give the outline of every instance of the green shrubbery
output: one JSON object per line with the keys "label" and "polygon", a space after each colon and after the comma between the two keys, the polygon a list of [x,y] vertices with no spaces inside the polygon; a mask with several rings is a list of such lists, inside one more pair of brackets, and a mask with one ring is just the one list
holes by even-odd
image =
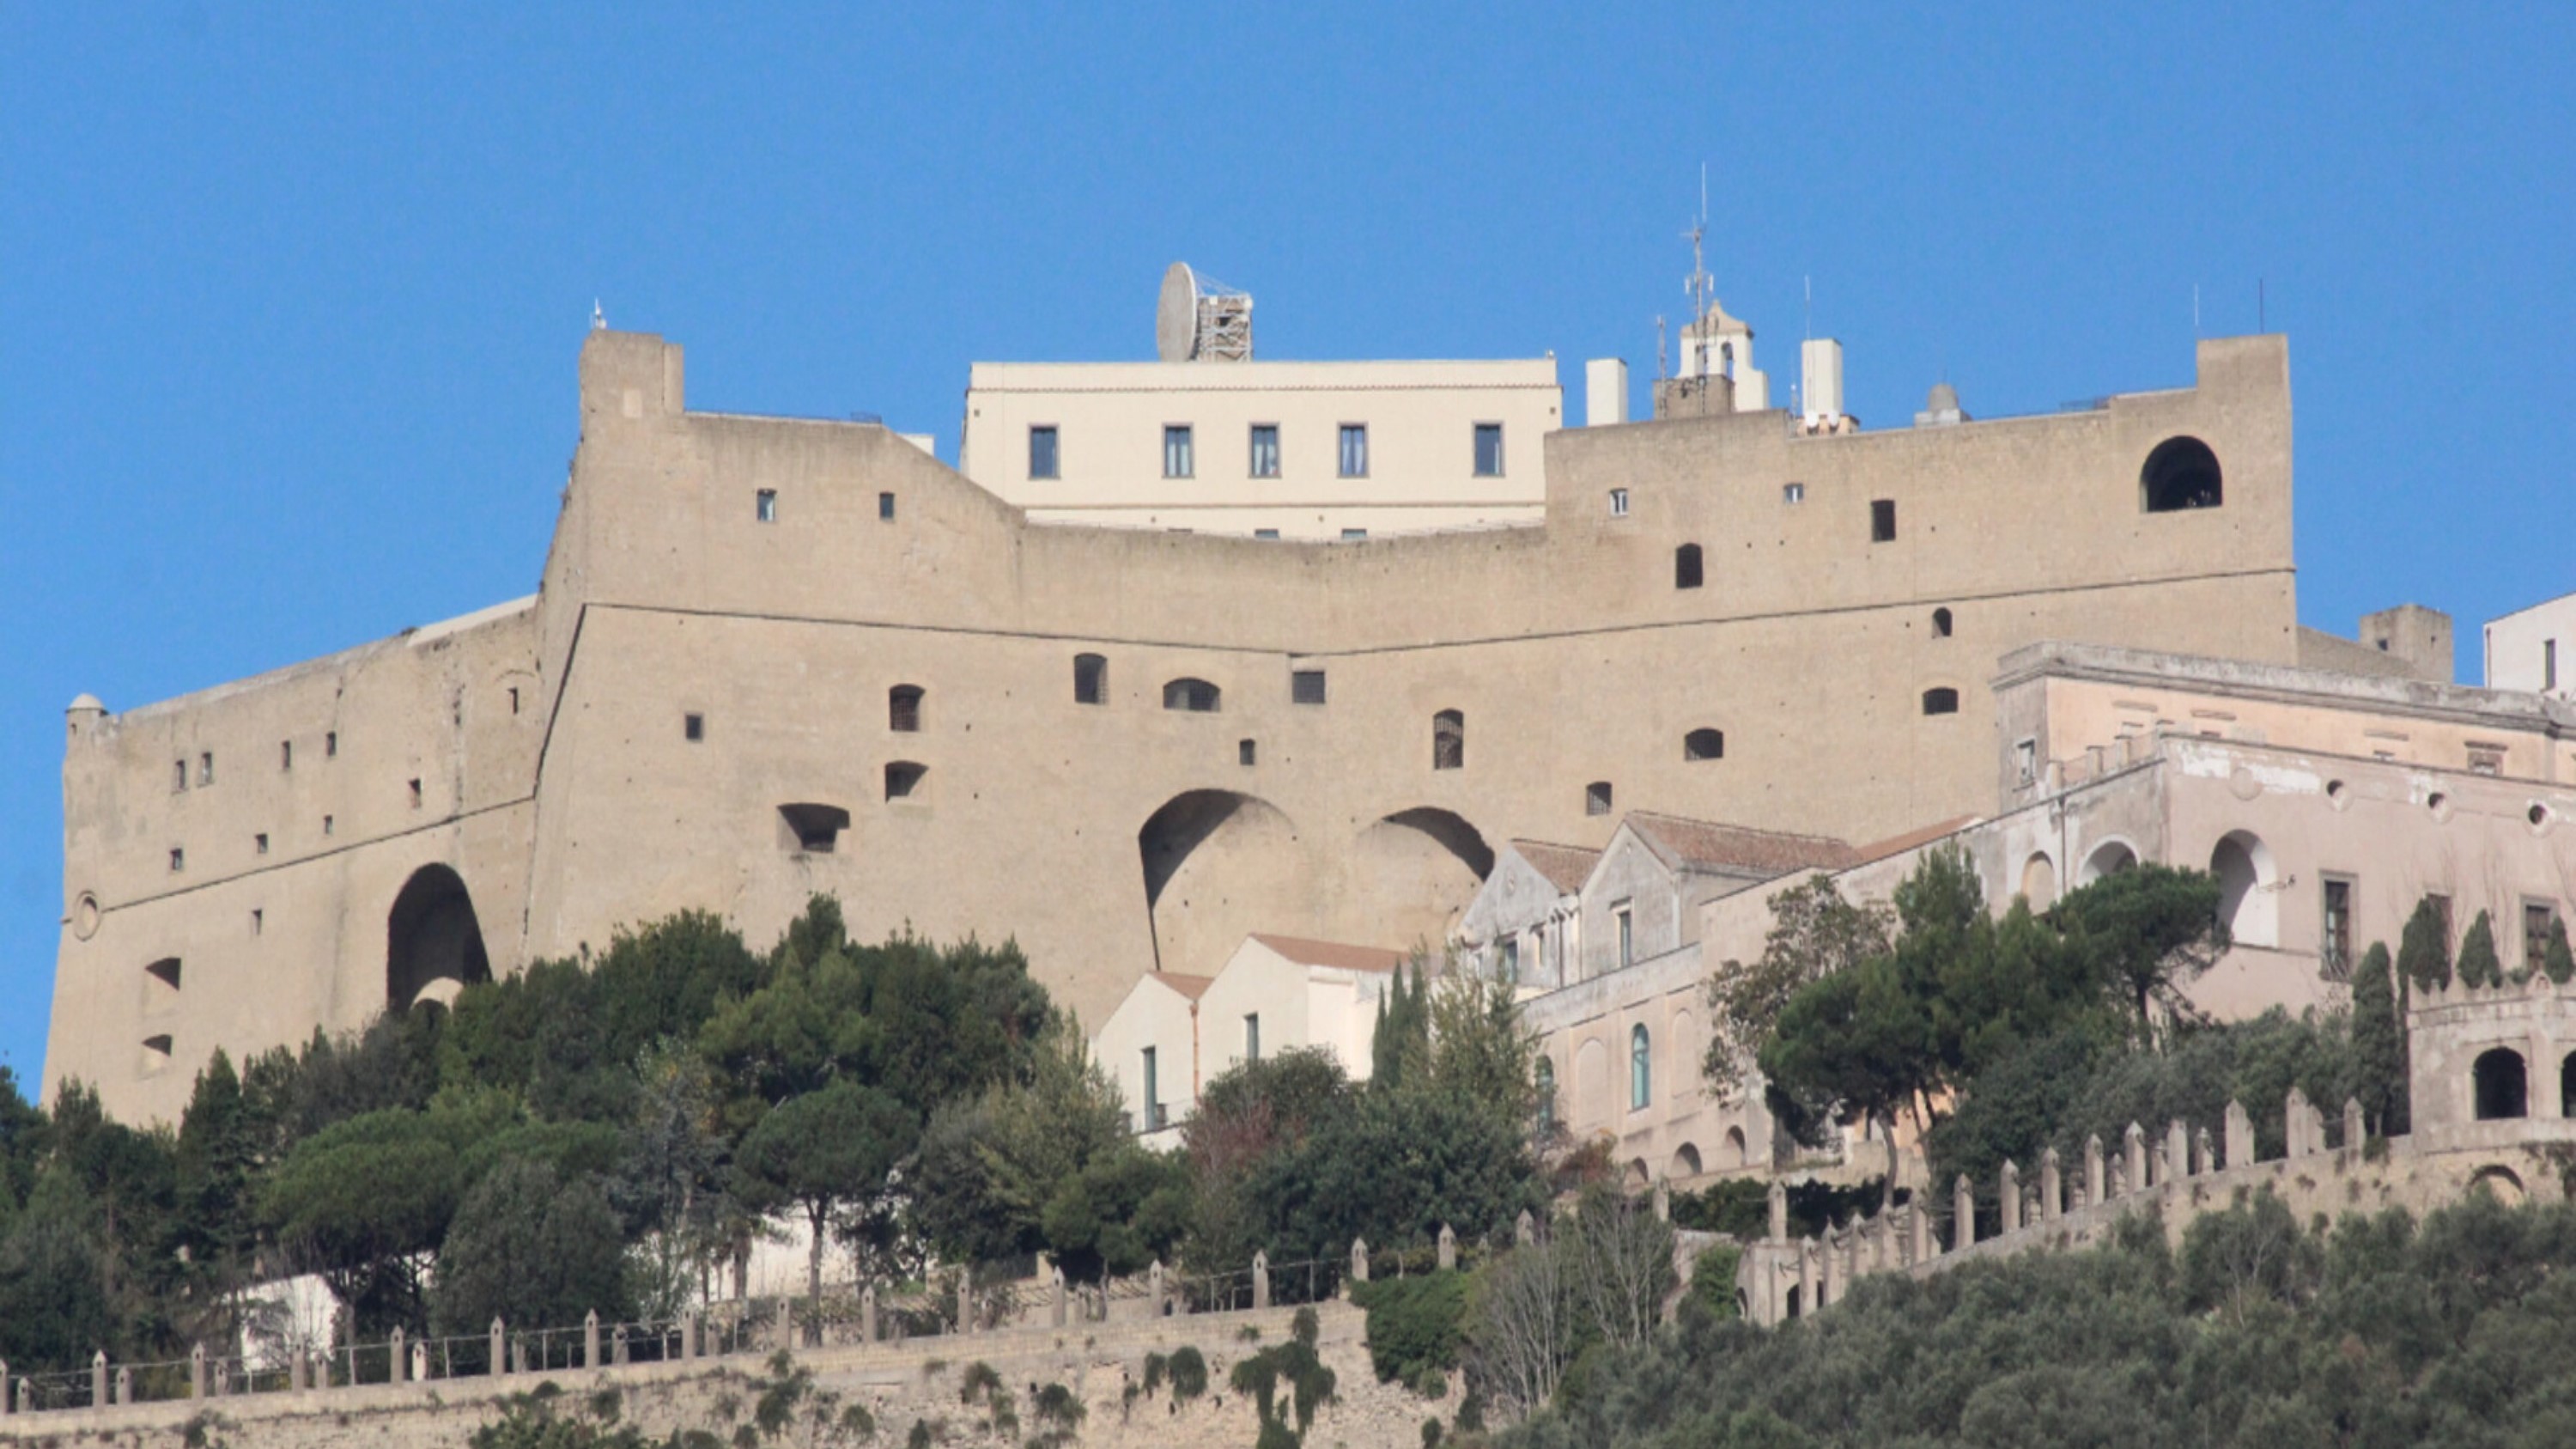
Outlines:
{"label": "green shrubbery", "polygon": [[1454,1270],[1352,1285],[1351,1299],[1367,1313],[1367,1340],[1373,1369],[1380,1381],[1398,1381],[1428,1395],[1440,1392],[1446,1375],[1458,1368],[1469,1289],[1469,1275]]}

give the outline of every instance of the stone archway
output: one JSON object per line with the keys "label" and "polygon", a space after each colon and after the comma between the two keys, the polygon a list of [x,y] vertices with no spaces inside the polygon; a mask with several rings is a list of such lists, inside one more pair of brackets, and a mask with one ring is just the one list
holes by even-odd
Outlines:
{"label": "stone archway", "polygon": [[401,888],[389,912],[386,977],[388,1007],[398,1013],[423,999],[448,1004],[464,985],[491,980],[489,958],[470,895],[458,872],[446,865],[435,863],[418,868]]}
{"label": "stone archway", "polygon": [[1139,828],[1138,845],[1147,911],[1159,970],[1212,975],[1246,934],[1258,930],[1279,930],[1306,921],[1309,900],[1296,828],[1285,814],[1263,799],[1233,791],[1202,788],[1177,795],[1158,808]]}

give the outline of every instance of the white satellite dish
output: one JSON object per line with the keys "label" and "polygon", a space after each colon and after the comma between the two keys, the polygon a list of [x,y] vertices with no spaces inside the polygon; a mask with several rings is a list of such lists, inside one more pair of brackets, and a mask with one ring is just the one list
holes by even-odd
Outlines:
{"label": "white satellite dish", "polygon": [[1165,362],[1182,362],[1192,360],[1197,350],[1199,306],[1199,290],[1194,273],[1186,262],[1175,262],[1168,268],[1161,285],[1156,317],[1156,342],[1159,358]]}

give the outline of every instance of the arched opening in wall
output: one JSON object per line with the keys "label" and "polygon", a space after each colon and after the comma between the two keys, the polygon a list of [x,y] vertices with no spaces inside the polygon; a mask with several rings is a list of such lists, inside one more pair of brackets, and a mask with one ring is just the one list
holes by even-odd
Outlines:
{"label": "arched opening in wall", "polygon": [[2148,456],[2141,470],[2142,511],[2153,513],[2220,507],[2223,500],[2222,471],[2214,452],[2200,439],[2179,435],[2158,445]]}
{"label": "arched opening in wall", "polygon": [[1741,1127],[1729,1127],[1724,1139],[1724,1152],[1721,1160],[1724,1167],[1731,1169],[1739,1169],[1749,1166],[1747,1137]]}
{"label": "arched opening in wall", "polygon": [[2056,872],[2053,860],[2044,852],[2035,852],[2026,860],[2022,873],[2020,891],[2033,910],[2045,910],[2055,903],[2057,893]]}
{"label": "arched opening in wall", "polygon": [[450,1001],[462,986],[491,979],[489,960],[471,898],[460,876],[447,865],[434,863],[417,869],[399,892],[388,915],[387,998],[389,1009],[403,1011],[425,996],[440,1002]]}
{"label": "arched opening in wall", "polygon": [[2126,871],[2136,865],[2138,859],[2133,849],[2124,842],[2113,840],[2096,847],[2086,859],[2080,875],[2079,885],[2088,885],[2106,876]]}
{"label": "arched opening in wall", "polygon": [[1074,692],[1076,704],[1099,705],[1105,703],[1107,686],[1108,663],[1104,656],[1096,653],[1076,654],[1074,661]]}
{"label": "arched opening in wall", "polygon": [[815,802],[796,802],[777,806],[780,823],[780,849],[809,854],[828,854],[835,850],[839,835],[849,827],[851,816],[846,808]]}
{"label": "arched opening in wall", "polygon": [[1605,816],[1611,813],[1613,806],[1613,785],[1607,781],[1593,781],[1585,786],[1585,815],[1590,816]]}
{"label": "arched opening in wall", "polygon": [[1605,1043],[1596,1035],[1583,1040],[1576,1049],[1573,1128],[1583,1131],[1607,1124],[1611,1114],[1609,1053]]}
{"label": "arched opening in wall", "polygon": [[1222,696],[1217,686],[1207,681],[1194,678],[1181,678],[1167,682],[1162,693],[1165,710],[1188,712],[1218,712]]}
{"label": "arched opening in wall", "polygon": [[2483,1053],[2473,1062],[2473,1081],[2475,1116],[2477,1120],[2521,1119],[2528,1115],[2526,1064],[2521,1054],[2509,1048],[2497,1047]]}
{"label": "arched opening in wall", "polygon": [[1295,865],[1297,834],[1289,818],[1268,802],[1244,793],[1213,789],[1188,791],[1165,802],[1142,824],[1137,835],[1146,906],[1159,970],[1213,973],[1246,933],[1280,927],[1275,901],[1298,899],[1307,885]]}
{"label": "arched opening in wall", "polygon": [[1952,715],[1957,713],[1959,708],[1959,694],[1955,688],[1939,686],[1925,690],[1921,697],[1921,712],[1926,716]]}
{"label": "arched opening in wall", "polygon": [[884,796],[887,801],[927,799],[925,784],[928,767],[921,763],[909,761],[894,761],[884,766]]}
{"label": "arched opening in wall", "polygon": [[1687,732],[1684,742],[1684,758],[1687,763],[1718,760],[1724,757],[1724,736],[1722,731],[1714,728],[1703,727]]}
{"label": "arched opening in wall", "polygon": [[1439,711],[1434,717],[1432,734],[1433,756],[1432,767],[1436,770],[1454,770],[1463,768],[1464,738],[1463,712],[1453,709]]}
{"label": "arched opening in wall", "polygon": [[1688,1182],[1702,1176],[1703,1168],[1700,1153],[1694,1144],[1685,1143],[1675,1151],[1667,1175],[1674,1181]]}
{"label": "arched opening in wall", "polygon": [[2277,946],[2277,872],[2272,851],[2259,837],[2240,829],[2223,836],[2212,851],[2209,868],[2219,885],[2218,917],[2235,943],[2266,948]]}
{"label": "arched opening in wall", "polygon": [[1633,1025],[1629,1035],[1630,1111],[1645,1110],[1651,1104],[1653,1072],[1651,1038],[1644,1024]]}
{"label": "arched opening in wall", "polygon": [[2471,1191],[2483,1189],[2492,1195],[2500,1205],[2510,1207],[2520,1205],[2526,1198],[2526,1188],[2520,1177],[2509,1167],[2499,1164],[2482,1167],[2471,1175],[2467,1188]]}
{"label": "arched opening in wall", "polygon": [[2576,1053],[2572,1053],[2562,1061],[2561,1078],[2561,1116],[2576,1119]]}
{"label": "arched opening in wall", "polygon": [[1346,854],[1348,899],[1363,903],[1371,936],[1353,938],[1398,941],[1445,939],[1494,866],[1494,852],[1476,827],[1453,812],[1433,807],[1415,807],[1384,816],[1359,832]]}
{"label": "arched opening in wall", "polygon": [[1631,1159],[1623,1174],[1623,1185],[1631,1195],[1642,1193],[1652,1187],[1651,1171],[1643,1158]]}
{"label": "arched opening in wall", "polygon": [[1786,1291],[1786,1316],[1791,1319],[1802,1317],[1801,1289],[1793,1284]]}
{"label": "arched opening in wall", "polygon": [[1953,633],[1953,618],[1951,610],[1946,607],[1940,607],[1933,611],[1931,617],[1931,632],[1933,638],[1950,638]]}
{"label": "arched opening in wall", "polygon": [[1694,543],[1680,545],[1675,551],[1675,589],[1699,589],[1704,583],[1702,547]]}
{"label": "arched opening in wall", "polygon": [[924,690],[918,686],[906,684],[890,688],[888,696],[889,729],[894,732],[918,732],[921,728],[921,715]]}
{"label": "arched opening in wall", "polygon": [[173,1049],[173,1037],[169,1034],[163,1033],[146,1037],[141,1042],[136,1075],[146,1077],[156,1075],[168,1067]]}

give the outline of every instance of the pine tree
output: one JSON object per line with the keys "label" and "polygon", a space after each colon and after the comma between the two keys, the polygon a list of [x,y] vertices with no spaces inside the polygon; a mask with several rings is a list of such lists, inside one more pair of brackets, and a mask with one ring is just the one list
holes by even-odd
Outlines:
{"label": "pine tree", "polygon": [[2505,983],[2504,971],[2497,953],[2489,914],[2481,910],[2463,939],[2457,967],[2458,979],[2462,985],[2472,987],[2500,986]]}
{"label": "pine tree", "polygon": [[2352,1022],[2351,1031],[2361,1102],[2377,1134],[2385,1136],[2402,1131],[2407,1111],[2406,1035],[2385,943],[2373,943],[2353,978]]}
{"label": "pine tree", "polygon": [[2397,961],[2397,974],[2417,990],[2433,990],[2447,987],[2453,978],[2443,915],[2430,895],[2421,898],[2404,926]]}

